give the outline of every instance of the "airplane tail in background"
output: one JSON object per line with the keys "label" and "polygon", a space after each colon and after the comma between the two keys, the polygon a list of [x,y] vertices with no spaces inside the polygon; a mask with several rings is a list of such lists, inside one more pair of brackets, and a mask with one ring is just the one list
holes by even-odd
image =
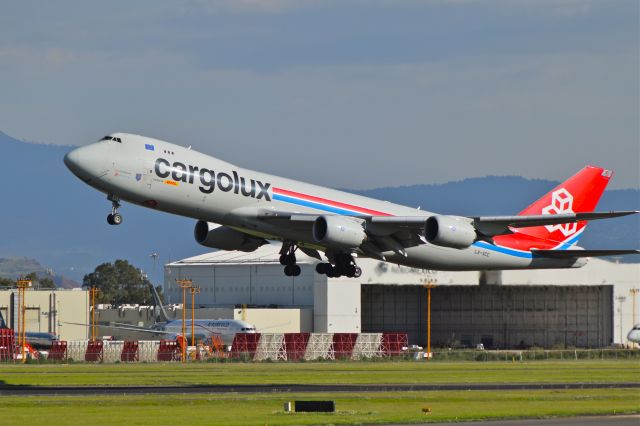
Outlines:
{"label": "airplane tail in background", "polygon": [[161,322],[168,322],[170,321],[158,294],[153,284],[149,284],[150,289],[152,296],[154,300],[155,308],[155,314],[156,318],[159,318]]}
{"label": "airplane tail in background", "polygon": [[0,312],[0,329],[3,329],[8,328],[6,324],[1,311]]}
{"label": "airplane tail in background", "polygon": [[[613,173],[609,170],[594,166],[587,166],[522,211],[518,215],[550,215],[564,213],[584,213],[593,212]],[[578,221],[578,222],[523,228],[517,229],[517,234],[522,234],[535,239],[551,241],[559,243],[557,248],[567,248],[577,243],[579,237],[586,227],[587,221]]]}

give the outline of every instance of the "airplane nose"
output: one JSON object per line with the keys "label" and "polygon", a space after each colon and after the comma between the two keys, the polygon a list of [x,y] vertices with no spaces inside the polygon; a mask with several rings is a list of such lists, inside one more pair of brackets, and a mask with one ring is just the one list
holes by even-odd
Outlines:
{"label": "airplane nose", "polygon": [[77,148],[68,153],[64,157],[64,162],[68,169],[76,176],[85,181],[98,177],[106,172],[105,167],[105,152],[104,147],[98,144],[91,144]]}
{"label": "airplane nose", "polygon": [[64,162],[66,166],[71,172],[80,177],[83,171],[82,168],[82,159],[81,161],[82,155],[83,147],[75,149],[68,153],[64,157]]}

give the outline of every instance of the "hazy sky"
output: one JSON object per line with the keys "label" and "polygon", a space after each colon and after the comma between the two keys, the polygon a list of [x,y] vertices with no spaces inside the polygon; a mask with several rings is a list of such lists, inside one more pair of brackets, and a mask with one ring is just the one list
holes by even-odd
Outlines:
{"label": "hazy sky", "polygon": [[491,174],[563,179],[590,162],[616,171],[612,188],[640,188],[639,1],[565,0],[479,1],[468,0],[388,1],[241,0],[237,1],[81,1],[3,2],[0,17],[0,129],[16,138],[49,143],[82,145],[113,131],[135,132],[187,145],[245,167],[336,187],[361,188],[441,182]]}

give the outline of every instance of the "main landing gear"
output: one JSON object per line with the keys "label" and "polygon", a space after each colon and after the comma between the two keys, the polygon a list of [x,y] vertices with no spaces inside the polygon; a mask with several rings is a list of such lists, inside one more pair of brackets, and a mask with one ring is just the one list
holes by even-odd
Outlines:
{"label": "main landing gear", "polygon": [[108,200],[112,202],[112,211],[107,217],[107,222],[111,225],[119,225],[122,223],[123,219],[122,215],[117,211],[121,206],[117,197],[112,195],[108,195]]}
{"label": "main landing gear", "polygon": [[299,276],[301,272],[301,268],[296,263],[296,259],[295,252],[297,249],[296,245],[292,243],[284,243],[280,252],[280,256],[279,260],[280,264],[284,266],[284,272],[286,276]]}
{"label": "main landing gear", "polygon": [[334,257],[335,265],[328,263],[318,263],[316,266],[316,273],[323,274],[330,278],[337,278],[343,276],[351,278],[357,278],[361,276],[362,272],[361,268],[357,266],[352,255],[345,253],[337,253]]}

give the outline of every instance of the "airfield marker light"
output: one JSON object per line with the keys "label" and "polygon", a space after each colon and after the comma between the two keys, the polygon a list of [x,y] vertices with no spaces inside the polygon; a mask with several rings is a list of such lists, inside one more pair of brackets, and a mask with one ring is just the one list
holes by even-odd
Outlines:
{"label": "airfield marker light", "polygon": [[188,279],[175,279],[176,282],[180,287],[183,291],[182,292],[182,338],[181,359],[184,364],[186,361],[186,337],[185,339],[186,331],[186,290],[192,286],[192,280]]}
{"label": "airfield marker light", "polygon": [[18,289],[18,293],[20,300],[20,317],[18,323],[18,328],[19,344],[21,348],[21,360],[24,364],[26,361],[26,323],[25,319],[26,313],[25,297],[25,293],[26,289],[32,286],[32,281],[24,279],[19,279],[15,282]]}
{"label": "airfield marker light", "polygon": [[192,298],[191,311],[192,315],[191,332],[192,340],[191,338],[192,344],[191,342],[192,346],[195,346],[195,335],[194,328],[195,316],[194,312],[195,308],[194,302],[195,298],[195,294],[197,294],[201,292],[201,291],[200,287],[195,287],[195,286],[189,288]]}

